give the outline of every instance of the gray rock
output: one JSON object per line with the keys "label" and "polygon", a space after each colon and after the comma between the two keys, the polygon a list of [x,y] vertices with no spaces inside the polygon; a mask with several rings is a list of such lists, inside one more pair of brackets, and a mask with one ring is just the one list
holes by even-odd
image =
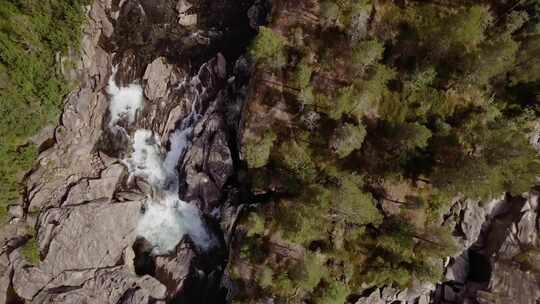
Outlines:
{"label": "gray rock", "polygon": [[197,14],[191,14],[189,13],[189,9],[193,7],[188,1],[184,0],[179,0],[176,6],[176,10],[178,11],[178,23],[183,26],[193,26],[197,24]]}
{"label": "gray rock", "polygon": [[357,304],[386,304],[384,300],[382,299],[381,295],[381,291],[378,289],[377,289],[374,291],[366,297],[363,297],[359,299],[356,303]]}
{"label": "gray rock", "polygon": [[92,304],[115,303],[145,304],[156,303],[164,303],[165,295],[165,287],[155,279],[149,276],[138,277],[125,269],[125,267],[119,266],[120,267],[107,268],[95,270],[92,276],[76,285],[63,285],[65,292],[58,293],[60,287],[52,288],[46,288],[35,297],[32,303],[85,303]]}
{"label": "gray rock", "polygon": [[88,269],[80,270],[67,270],[63,271],[53,278],[44,288],[46,290],[60,289],[62,288],[79,287],[83,285],[83,284],[94,277],[96,273],[97,269],[93,268]]}
{"label": "gray rock", "polygon": [[13,218],[22,218],[24,215],[24,211],[21,205],[22,204],[17,204],[9,206],[8,211],[9,215]]}
{"label": "gray rock", "polygon": [[400,298],[404,301],[408,303],[414,303],[417,299],[421,299],[423,297],[427,297],[431,292],[435,290],[435,285],[431,283],[427,282],[422,283],[416,280],[414,280],[412,285],[411,287],[406,289],[406,291],[402,293]]}
{"label": "gray rock", "polygon": [[144,90],[146,97],[151,100],[156,100],[157,98],[167,96],[167,89],[173,68],[173,66],[166,63],[166,58],[160,57],[155,59],[151,64],[147,66],[143,79],[146,83]]}
{"label": "gray rock", "polygon": [[10,260],[13,266],[13,277],[12,281],[13,287],[18,296],[27,300],[32,300],[37,293],[52,279],[51,275],[34,266],[29,265],[21,255],[18,249],[10,254]]}
{"label": "gray rock", "polygon": [[499,250],[499,259],[511,259],[521,253],[524,249],[531,248],[540,248],[539,229],[539,221],[540,217],[539,213],[538,194],[536,193],[529,194],[526,202],[521,210],[521,217],[518,222],[513,223],[510,229],[510,232]]}
{"label": "gray rock", "polygon": [[418,302],[417,304],[429,304],[430,302],[430,295],[423,295],[419,297]]}
{"label": "gray rock", "polygon": [[371,10],[363,10],[352,17],[351,24],[348,29],[348,33],[351,38],[351,43],[355,43],[365,38],[368,32],[369,18],[370,20]]}
{"label": "gray rock", "polygon": [[48,126],[43,127],[39,133],[30,138],[30,142],[37,146],[38,147],[38,151],[43,151],[49,148],[54,144],[54,140],[55,126],[50,125],[46,125]]}
{"label": "gray rock", "polygon": [[13,269],[10,267],[3,267],[1,264],[0,267],[0,303],[8,303],[8,299],[11,286],[11,280],[13,272]]}
{"label": "gray rock", "polygon": [[530,135],[529,133],[529,141],[532,146],[538,151],[540,151],[540,121],[536,121],[535,123],[532,131]]}
{"label": "gray rock", "polygon": [[232,154],[228,145],[228,140],[226,132],[227,128],[224,116],[225,110],[225,97],[223,92],[217,92],[216,87],[225,83],[226,62],[220,54],[200,69],[198,76],[205,92],[200,97],[200,104],[208,109],[203,109],[203,116],[194,127],[194,137],[192,146],[186,154],[181,167],[185,178],[186,187],[183,199],[187,201],[195,201],[204,214],[210,214],[218,206],[222,193],[222,189],[228,179],[233,173],[233,167]]}
{"label": "gray rock", "polygon": [[102,199],[105,202],[110,202],[112,199],[115,191],[124,175],[124,166],[118,164],[114,164],[102,171],[100,179],[83,179],[68,191],[68,196],[62,204],[62,206],[68,206],[81,204],[87,202],[94,201]]}
{"label": "gray rock", "polygon": [[465,283],[469,272],[469,265],[468,250],[459,255],[459,256],[452,259],[450,264],[446,270],[445,279],[449,281],[454,281],[460,283]]}
{"label": "gray rock", "polygon": [[475,201],[467,200],[465,203],[465,207],[462,212],[463,212],[463,218],[459,225],[461,230],[465,234],[462,243],[463,247],[466,248],[470,247],[478,238],[480,234],[482,226],[486,218],[485,210],[479,206],[479,202]]}
{"label": "gray rock", "polygon": [[[67,98],[61,120],[61,125],[55,128],[55,145],[39,156],[39,166],[27,179],[29,210],[38,210],[46,206],[59,206],[67,191],[82,178],[97,178],[103,167],[98,155],[95,154],[96,146],[102,134],[103,118],[108,106],[108,98],[103,89],[107,83],[111,67],[112,56],[104,51],[100,45],[101,34],[110,32],[110,23],[105,12],[107,9],[102,1],[94,1],[89,10],[89,18],[82,35],[81,42],[81,50],[78,58],[73,58],[79,75],[80,88],[71,93]],[[52,138],[50,134],[43,138]]]}
{"label": "gray rock", "polygon": [[494,266],[492,278],[490,282],[488,290],[495,294],[500,304],[501,303],[530,304],[536,304],[538,299],[540,299],[540,292],[539,283],[534,273],[521,271],[516,265],[512,265],[502,261],[500,262],[496,262]]}
{"label": "gray rock", "polygon": [[132,243],[135,236],[133,232],[136,226],[141,202],[127,202],[114,204],[102,203],[90,203],[65,210],[67,214],[59,221],[58,225],[49,231],[44,232],[40,231],[40,235],[44,233],[52,235],[51,237],[43,236],[39,238],[45,241],[50,240],[48,246],[39,246],[48,248],[46,256],[41,265],[42,270],[55,276],[66,270],[109,267],[121,264],[123,250]]}
{"label": "gray rock", "polygon": [[[538,241],[538,194],[534,191],[522,197],[515,197],[509,196],[498,198],[480,206],[473,202],[469,202],[462,206],[459,212],[462,215],[455,225],[465,236],[460,239],[467,250],[459,256],[453,258],[446,271],[446,282],[438,286],[437,291],[432,301],[436,303],[512,303],[534,304],[540,296],[538,289],[539,280],[538,276],[522,269],[515,259],[529,249],[540,248]],[[473,276],[476,281],[470,280]],[[472,238],[477,235],[476,239]]]}
{"label": "gray rock", "polygon": [[[193,292],[208,297],[203,291],[215,291],[220,279],[224,258],[213,252],[198,252],[189,246],[189,238],[170,255],[151,258],[154,268],[150,275],[142,273],[134,263],[139,257],[134,245],[135,231],[142,203],[153,192],[148,184],[137,178],[128,183],[125,169],[121,162],[130,152],[128,135],[141,128],[152,130],[161,137],[164,150],[168,148],[167,137],[190,112],[196,101],[201,118],[195,128],[192,147],[178,164],[183,180],[182,195],[198,203],[207,218],[219,218],[223,188],[233,173],[232,153],[229,148],[228,127],[224,118],[230,83],[224,56],[218,55],[202,66],[194,83],[184,84],[192,65],[165,60],[182,53],[182,62],[188,62],[202,44],[211,44],[222,29],[204,28],[208,22],[197,22],[237,8],[235,2],[229,1],[218,7],[201,3],[192,6],[187,1],[125,1],[95,0],[87,9],[88,18],[84,28],[79,52],[70,51],[66,58],[57,58],[61,64],[73,60],[76,68],[60,70],[80,86],[67,96],[59,125],[50,127],[31,140],[40,147],[38,163],[25,177],[26,195],[20,207],[12,208],[13,215],[21,219],[19,223],[11,224],[1,233],[0,270],[0,304],[21,297],[26,303],[161,303],[175,298],[188,300]],[[122,86],[136,81],[143,86],[146,99],[144,108],[129,127],[116,133],[108,127],[110,97],[106,92],[113,64],[119,68],[114,80]],[[41,260],[37,266],[30,265],[20,256],[20,247],[29,239],[29,227],[34,227]]]}

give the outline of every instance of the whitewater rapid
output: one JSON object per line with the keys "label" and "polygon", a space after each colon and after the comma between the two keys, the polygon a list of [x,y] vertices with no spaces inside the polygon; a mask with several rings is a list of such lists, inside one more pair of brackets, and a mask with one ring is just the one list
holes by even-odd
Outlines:
{"label": "whitewater rapid", "polygon": [[[216,241],[203,222],[199,209],[194,205],[181,200],[179,196],[179,186],[180,182],[177,169],[177,165],[189,147],[194,125],[201,116],[196,110],[200,95],[204,91],[197,76],[189,80],[185,80],[179,85],[191,93],[192,103],[191,113],[180,123],[180,127],[168,135],[169,151],[165,152],[159,143],[163,142],[158,135],[150,130],[142,129],[136,130],[130,140],[132,147],[132,152],[130,156],[122,161],[128,168],[130,180],[136,177],[143,179],[151,186],[153,192],[148,195],[143,212],[140,217],[136,229],[137,236],[143,237],[153,245],[152,253],[156,255],[166,254],[172,251],[185,235],[188,235],[199,248],[206,250],[213,246]],[[129,124],[133,124],[136,114],[143,106],[142,86],[134,84],[125,87],[118,87],[114,81],[114,69],[107,90],[112,99],[109,108],[111,115],[110,128],[114,130],[121,128],[116,124],[122,119],[126,119]],[[124,131],[125,136],[130,136]]]}

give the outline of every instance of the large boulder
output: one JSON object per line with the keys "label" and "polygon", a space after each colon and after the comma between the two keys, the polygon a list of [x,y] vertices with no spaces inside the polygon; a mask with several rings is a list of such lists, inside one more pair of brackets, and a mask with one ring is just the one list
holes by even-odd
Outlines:
{"label": "large boulder", "polygon": [[[134,232],[137,223],[141,202],[129,202],[120,203],[89,203],[72,208],[63,209],[58,221],[51,220],[47,221],[47,225],[52,225],[52,228],[39,233],[39,238],[42,242],[41,247],[45,257],[41,264],[41,269],[54,276],[68,270],[77,269],[98,268],[115,266],[122,263],[122,256],[126,247],[130,246],[135,237]],[[50,213],[55,211],[47,210],[42,217],[45,222]]]}
{"label": "large boulder", "polygon": [[192,278],[189,276],[193,276],[193,265],[196,254],[193,248],[186,243],[180,243],[177,247],[176,251],[173,255],[163,256],[159,256],[155,258],[155,272],[154,276],[167,287],[168,291],[169,299],[175,299],[182,296],[186,292],[186,288],[190,288],[189,283]]}
{"label": "large boulder", "polygon": [[165,303],[166,293],[166,288],[154,278],[147,276],[139,277],[128,271],[123,265],[118,267],[106,268],[89,271],[85,271],[73,272],[61,279],[57,279],[53,281],[48,285],[36,296],[32,302],[37,304],[54,303],[70,303],[77,304],[81,303],[96,304],[110,303],[137,304]]}

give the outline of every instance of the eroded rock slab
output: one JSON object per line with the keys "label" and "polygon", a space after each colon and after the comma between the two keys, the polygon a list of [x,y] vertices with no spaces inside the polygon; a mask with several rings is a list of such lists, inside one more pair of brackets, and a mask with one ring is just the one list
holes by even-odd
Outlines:
{"label": "eroded rock slab", "polygon": [[32,303],[78,303],[98,304],[107,303],[121,303],[138,304],[165,303],[166,291],[165,286],[160,283],[155,279],[149,276],[145,276],[139,277],[129,271],[123,266],[94,270],[92,276],[81,282],[79,277],[75,282],[72,277],[71,281],[64,280],[64,285],[55,287],[49,286],[33,299]]}
{"label": "eroded rock slab", "polygon": [[[123,251],[133,242],[135,229],[141,204],[140,202],[126,202],[113,204],[101,203],[91,203],[66,210],[67,214],[50,233],[54,235],[51,239],[46,256],[42,263],[41,268],[54,276],[66,270],[108,267],[117,265],[121,263]],[[47,235],[42,238],[47,240]]]}

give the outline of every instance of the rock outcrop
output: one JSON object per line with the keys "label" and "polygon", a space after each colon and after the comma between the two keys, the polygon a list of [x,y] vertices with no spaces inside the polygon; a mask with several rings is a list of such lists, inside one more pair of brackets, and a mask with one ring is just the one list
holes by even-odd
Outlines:
{"label": "rock outcrop", "polygon": [[446,270],[445,281],[438,286],[433,296],[433,303],[507,303],[536,304],[540,297],[540,278],[534,262],[540,243],[538,242],[539,222],[538,193],[534,189],[522,197],[505,196],[483,205],[470,202],[458,208],[463,217],[456,226],[461,233],[467,236],[463,252],[458,256],[450,259],[450,263]]}
{"label": "rock outcrop", "polygon": [[522,197],[503,196],[486,203],[470,200],[457,199],[445,215],[443,224],[454,228],[455,240],[463,250],[455,256],[449,258],[445,266],[444,280],[436,286],[429,284],[419,284],[405,290],[399,290],[389,287],[378,288],[363,293],[355,304],[422,303],[448,304],[475,303],[488,304],[501,303],[536,304],[540,299],[540,278],[538,274],[540,258],[539,249],[540,217],[539,198],[538,191],[534,189]]}

